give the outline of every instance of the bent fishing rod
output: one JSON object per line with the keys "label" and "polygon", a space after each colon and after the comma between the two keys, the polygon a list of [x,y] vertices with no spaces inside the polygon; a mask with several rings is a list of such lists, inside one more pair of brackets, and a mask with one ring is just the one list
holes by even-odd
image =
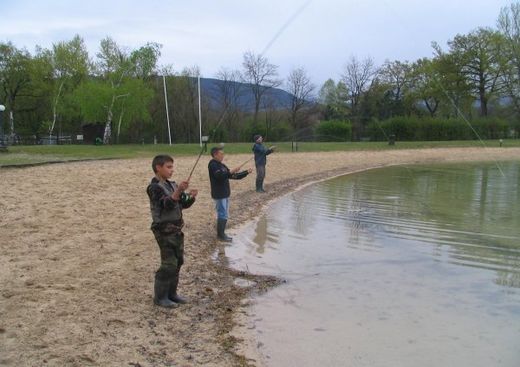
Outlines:
{"label": "bent fishing rod", "polygon": [[[242,168],[243,166],[255,158],[254,155],[253,156],[249,158],[240,165],[239,164],[238,169]],[[276,146],[271,146],[267,149],[271,150],[276,148]]]}
{"label": "bent fishing rod", "polygon": [[[303,11],[313,0],[308,0],[301,6],[297,9],[295,13],[290,16],[288,20],[284,23],[274,36],[269,42],[260,55],[264,55],[269,49],[291,24]],[[201,150],[193,167],[192,168],[187,180],[189,182],[198,163],[204,151],[204,147],[201,147]],[[223,118],[229,108],[229,104],[225,110],[216,126],[213,130],[213,136],[216,131],[222,122]],[[243,166],[247,161],[241,165]]]}
{"label": "bent fishing rod", "polygon": [[[198,163],[206,147],[202,146],[198,156],[191,170],[187,180],[189,182]],[[224,111],[219,120],[216,126],[212,131],[212,133],[210,137],[208,137],[208,142],[210,141],[212,137],[213,137],[223,121],[224,117],[227,112],[229,105]],[[223,142],[219,145],[223,146]]]}

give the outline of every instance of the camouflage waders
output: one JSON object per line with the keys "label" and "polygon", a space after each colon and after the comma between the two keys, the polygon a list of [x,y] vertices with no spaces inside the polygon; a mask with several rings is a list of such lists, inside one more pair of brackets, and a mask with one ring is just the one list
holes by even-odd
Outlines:
{"label": "camouflage waders", "polygon": [[184,262],[184,234],[181,232],[165,234],[158,231],[153,231],[160,249],[161,264],[155,275],[155,293],[154,300],[156,304],[167,307],[175,307],[177,303],[185,303],[185,300],[177,295],[177,291],[180,269]]}
{"label": "camouflage waders", "polygon": [[186,303],[186,300],[177,294],[177,289],[179,281],[179,275],[181,267],[184,261],[184,235],[181,230],[184,224],[182,217],[182,209],[190,207],[193,203],[195,199],[185,193],[181,194],[180,200],[173,200],[173,194],[177,188],[176,182],[160,181],[154,177],[146,190],[150,199],[150,206],[152,218],[152,224],[151,228],[159,246],[161,259],[161,264],[155,275],[154,294],[154,301],[157,305],[170,308],[175,307],[180,303]]}

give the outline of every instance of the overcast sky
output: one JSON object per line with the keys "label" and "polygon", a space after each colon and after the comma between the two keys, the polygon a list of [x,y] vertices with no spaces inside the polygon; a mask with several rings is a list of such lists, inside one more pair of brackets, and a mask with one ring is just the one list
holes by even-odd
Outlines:
{"label": "overcast sky", "polygon": [[328,77],[338,81],[346,62],[352,55],[361,59],[370,55],[379,66],[386,60],[414,61],[419,58],[432,56],[431,42],[436,41],[446,49],[446,42],[457,34],[467,33],[480,26],[495,27],[500,9],[511,4],[510,0],[313,0],[204,0],[200,1],[156,0],[0,0],[0,41],[12,41],[17,47],[25,47],[32,53],[36,44],[48,48],[56,41],[70,40],[77,33],[83,38],[93,58],[103,37],[110,36],[119,44],[132,49],[151,41],[163,44],[160,65],[172,64],[175,71],[181,71],[184,67],[198,65],[204,77],[213,77],[221,67],[240,69],[244,51],[263,52],[270,62],[279,66],[280,77],[285,78],[293,67],[304,67],[318,88]]}

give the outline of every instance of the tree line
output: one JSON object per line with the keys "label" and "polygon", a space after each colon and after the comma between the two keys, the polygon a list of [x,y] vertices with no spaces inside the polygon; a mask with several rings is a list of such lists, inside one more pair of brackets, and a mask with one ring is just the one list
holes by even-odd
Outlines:
{"label": "tree line", "polygon": [[[490,138],[518,136],[520,129],[520,3],[513,3],[500,11],[496,28],[478,28],[466,34],[460,34],[449,40],[445,48],[433,41],[434,56],[413,61],[387,61],[377,67],[371,57],[360,59],[354,56],[347,60],[338,80],[329,79],[318,90],[304,67],[294,68],[284,80],[280,77],[277,67],[264,56],[250,51],[244,52],[241,68],[221,68],[216,75],[212,93],[203,93],[201,103],[203,133],[223,141],[248,141],[254,133],[267,134],[270,140],[302,140],[307,139],[336,140],[387,139],[390,134],[402,139],[454,139],[475,138],[477,134]],[[57,42],[48,49],[37,47],[32,53],[9,42],[0,43],[0,103],[6,106],[3,116],[5,135],[13,143],[21,136],[41,137],[68,134],[80,134],[85,123],[103,123],[103,143],[153,142],[168,142],[167,113],[171,122],[173,142],[199,142],[197,77],[201,74],[197,65],[176,72],[171,65],[159,66],[162,45],[152,42],[134,49],[125,48],[109,37],[102,40],[94,57],[88,54],[83,38],[77,35],[70,40]],[[277,87],[288,92],[290,97],[281,104],[273,91]],[[165,88],[168,92],[169,104],[165,104]],[[246,94],[250,97],[245,106],[243,98]]]}

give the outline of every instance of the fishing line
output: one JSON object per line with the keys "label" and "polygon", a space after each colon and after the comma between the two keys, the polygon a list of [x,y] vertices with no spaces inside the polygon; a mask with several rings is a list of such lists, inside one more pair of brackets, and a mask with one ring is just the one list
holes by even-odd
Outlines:
{"label": "fishing line", "polygon": [[[222,122],[225,115],[229,106],[230,105],[228,105],[221,116],[216,126],[212,131],[212,132],[208,138],[208,142],[213,138],[217,130]],[[196,167],[205,149],[205,147],[201,147],[201,149],[197,158],[191,170],[187,180],[189,182]]]}
{"label": "fishing line", "polygon": [[[487,146],[474,127],[466,116],[462,112],[455,102],[453,98],[449,95],[444,87],[435,75],[433,80],[441,89],[444,94],[460,116],[469,127],[475,135],[480,142],[487,153],[488,153]],[[397,22],[400,27],[405,31],[408,31],[401,25],[405,24],[405,19],[403,19],[402,14],[396,13],[386,0],[381,1],[389,11],[392,12],[395,18],[400,18],[401,22]],[[496,159],[492,158],[493,161],[497,167],[503,178],[505,178],[505,175],[500,165]]]}
{"label": "fishing line", "polygon": [[309,0],[299,7],[296,12],[290,17],[288,19],[281,27],[276,33],[274,36],[268,43],[264,49],[260,54],[260,56],[263,56],[275,42],[291,24],[303,11],[312,1],[313,0]]}
{"label": "fishing line", "polygon": [[[487,154],[488,153],[487,149],[488,149],[487,145],[485,143],[473,126],[453,100],[449,95],[444,87],[436,77],[432,78],[437,84],[453,106],[457,112],[458,115],[463,119],[473,132],[480,142],[485,150]],[[505,178],[506,177],[498,161],[493,157],[492,159],[497,167],[503,178]]]}
{"label": "fishing line", "polygon": [[[313,0],[309,0],[296,10],[296,11],[282,26],[276,33],[272,39],[268,43],[264,49],[260,54],[262,57],[276,41],[284,32],[291,24],[303,11]],[[228,104],[225,109],[219,121],[208,138],[208,142],[213,138],[217,130],[220,126],[223,121],[223,119],[227,112],[231,104]],[[197,165],[204,151],[204,147],[201,147],[201,150],[191,170],[187,180],[188,181],[190,180]],[[246,161],[243,165],[247,163]],[[267,130],[266,133],[267,136]]]}

